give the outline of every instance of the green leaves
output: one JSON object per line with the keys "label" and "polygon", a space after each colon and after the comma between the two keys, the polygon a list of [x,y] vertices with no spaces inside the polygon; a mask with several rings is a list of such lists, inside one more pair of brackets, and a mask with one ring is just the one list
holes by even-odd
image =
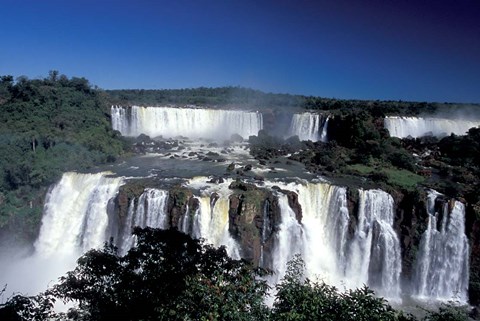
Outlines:
{"label": "green leaves", "polygon": [[102,250],[91,250],[79,259],[77,268],[60,279],[60,284],[56,285],[51,293],[65,301],[75,301],[79,303],[78,313],[84,315],[83,320],[111,320],[113,312],[117,320],[258,320],[268,311],[263,301],[267,288],[265,282],[258,279],[259,274],[251,265],[244,261],[236,261],[228,257],[224,248],[216,249],[175,230],[157,230],[149,228],[142,229],[136,228],[134,232],[138,243],[123,257],[117,256],[115,247],[110,243]]}

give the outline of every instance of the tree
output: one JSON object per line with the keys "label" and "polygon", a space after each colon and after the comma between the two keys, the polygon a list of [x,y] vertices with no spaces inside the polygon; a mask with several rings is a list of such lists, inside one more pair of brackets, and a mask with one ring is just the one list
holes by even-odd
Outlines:
{"label": "tree", "polygon": [[284,278],[277,286],[277,293],[273,308],[273,320],[317,320],[334,321],[338,320],[349,321],[380,321],[398,320],[403,316],[395,312],[386,302],[383,298],[374,297],[374,292],[366,287],[341,293],[334,287],[321,282],[313,282],[303,277],[303,272],[305,269],[305,265],[302,259],[297,255],[288,265],[286,274]]}
{"label": "tree", "polygon": [[148,228],[143,229],[135,228],[134,233],[138,243],[123,257],[118,256],[115,248],[110,242],[101,250],[91,250],[78,260],[78,266],[61,279],[59,284],[54,287],[52,293],[66,302],[77,301],[79,307],[69,313],[82,316],[80,320],[178,320],[261,320],[268,310],[262,301],[267,289],[266,283],[258,279],[260,272],[244,261],[237,261],[229,258],[224,247],[216,249],[175,230],[159,230]]}

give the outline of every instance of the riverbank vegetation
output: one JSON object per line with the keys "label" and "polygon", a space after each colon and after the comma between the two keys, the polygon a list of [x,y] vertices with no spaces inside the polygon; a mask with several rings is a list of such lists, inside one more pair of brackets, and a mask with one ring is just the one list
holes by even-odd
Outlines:
{"label": "riverbank vegetation", "polygon": [[[31,297],[17,295],[0,305],[0,319],[5,321],[32,320],[71,320],[82,321],[123,320],[127,321],[142,320],[240,320],[244,321],[295,320],[394,321],[416,321],[416,317],[394,309],[382,298],[375,297],[374,292],[366,287],[342,292],[322,282],[314,282],[303,277],[304,263],[300,257],[296,257],[290,262],[284,279],[276,286],[274,294],[270,294],[265,278],[269,275],[267,271],[253,267],[249,262],[230,259],[223,247],[216,249],[175,230],[137,229],[133,230],[138,242],[125,256],[118,256],[116,248],[108,242],[103,249],[91,250],[81,257],[76,268],[62,277],[58,283],[42,294]],[[468,320],[468,308],[463,306],[443,305],[439,311],[426,311],[423,321],[449,320],[456,321]],[[70,302],[76,304],[66,313],[55,312],[53,306],[56,301]],[[265,303],[269,295],[273,302],[272,307]]]}
{"label": "riverbank vegetation", "polygon": [[46,79],[29,79],[21,76],[14,81],[13,76],[1,76],[0,82],[0,227],[16,228],[14,235],[30,238],[34,234],[40,219],[44,196],[48,186],[58,180],[63,172],[73,170],[85,170],[97,164],[115,161],[124,151],[123,139],[111,128],[107,96],[101,91],[92,87],[85,78],[68,78],[53,70]]}

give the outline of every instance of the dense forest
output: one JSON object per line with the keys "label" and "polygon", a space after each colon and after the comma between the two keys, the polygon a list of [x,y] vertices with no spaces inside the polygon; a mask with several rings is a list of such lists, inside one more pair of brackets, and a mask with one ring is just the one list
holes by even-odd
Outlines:
{"label": "dense forest", "polygon": [[16,228],[15,236],[31,238],[36,232],[41,215],[43,200],[47,187],[59,179],[63,172],[71,170],[85,170],[99,163],[112,162],[123,153],[124,145],[120,135],[111,129],[108,98],[104,92],[93,88],[85,78],[67,77],[52,70],[46,79],[29,79],[21,76],[14,81],[13,76],[1,76],[0,81],[0,227]]}
{"label": "dense forest", "polygon": [[268,108],[279,108],[321,110],[359,109],[363,110],[367,108],[378,114],[389,114],[415,115],[453,108],[451,104],[430,103],[422,102],[388,101],[347,100],[299,95],[266,93],[261,91],[242,87],[225,87],[215,88],[199,87],[201,88],[182,89],[146,90],[142,89],[120,90],[107,90],[113,104],[122,105],[159,106],[171,104],[176,105],[196,105],[214,107],[244,107],[261,109]]}

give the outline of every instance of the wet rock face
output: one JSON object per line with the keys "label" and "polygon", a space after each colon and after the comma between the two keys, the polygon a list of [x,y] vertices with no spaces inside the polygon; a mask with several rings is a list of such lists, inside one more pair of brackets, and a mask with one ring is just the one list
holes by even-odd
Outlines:
{"label": "wet rock face", "polygon": [[126,217],[128,213],[128,209],[130,204],[132,200],[137,200],[144,191],[145,187],[143,184],[135,183],[130,183],[130,182],[120,187],[119,191],[115,200],[115,206],[119,217],[122,218]]}
{"label": "wet rock face", "polygon": [[174,147],[179,147],[178,141],[174,140],[165,140],[151,139],[148,135],[142,134],[137,137],[133,143],[132,147],[132,151],[138,154],[154,153],[164,152],[162,151],[168,150]]}
{"label": "wet rock face", "polygon": [[425,193],[414,192],[404,193],[397,191],[391,191],[391,194],[394,199],[396,206],[394,224],[394,228],[399,236],[402,254],[402,275],[407,279],[411,279],[418,250],[423,232],[426,230],[428,222],[428,215],[426,211],[426,205],[425,201],[427,197]]}
{"label": "wet rock face", "polygon": [[233,186],[237,187],[234,194],[230,196],[229,211],[229,231],[234,238],[239,242],[242,250],[242,256],[246,259],[258,264],[260,259],[262,248],[266,251],[272,247],[274,231],[277,231],[280,223],[280,211],[277,198],[268,190],[258,188],[254,188],[250,185],[246,186],[240,184]]}
{"label": "wet rock face", "polygon": [[472,229],[470,235],[471,243],[470,266],[469,294],[470,304],[480,306],[480,208],[469,207],[466,211],[471,211],[476,218],[473,224]]}
{"label": "wet rock face", "polygon": [[301,225],[302,221],[302,209],[300,204],[298,200],[298,196],[295,192],[289,191],[287,193],[287,197],[290,208],[292,208],[292,209],[296,215],[297,222],[298,221]]}
{"label": "wet rock face", "polygon": [[[174,228],[178,228],[181,217],[186,213],[187,207],[192,202],[193,195],[192,191],[186,188],[182,187],[175,187],[169,190],[169,194],[168,205],[167,209],[170,216],[170,227]],[[198,199],[197,201],[197,208],[198,206]]]}

